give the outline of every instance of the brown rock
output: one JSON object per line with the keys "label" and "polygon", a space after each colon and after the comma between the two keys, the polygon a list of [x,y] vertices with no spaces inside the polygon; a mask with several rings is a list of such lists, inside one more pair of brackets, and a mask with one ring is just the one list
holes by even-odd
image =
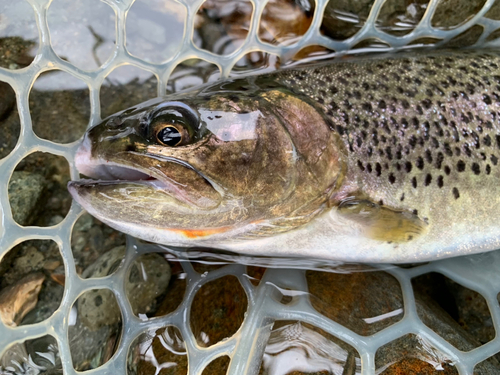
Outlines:
{"label": "brown rock", "polygon": [[205,347],[210,346],[224,339],[232,336],[240,327],[244,319],[244,315],[247,309],[247,296],[239,282],[235,276],[225,276],[204,284],[196,294],[191,307],[190,322],[192,331],[199,345]]}
{"label": "brown rock", "polygon": [[12,285],[3,289],[0,293],[0,316],[4,324],[14,327],[20,324],[25,315],[29,313],[37,304],[38,300],[38,295],[42,287],[45,277],[43,273],[38,272],[27,275]]}
{"label": "brown rock", "polygon": [[396,279],[387,273],[383,272],[362,272],[346,274],[327,272],[307,271],[306,276],[309,288],[311,302],[314,308],[322,314],[361,335],[371,335],[393,324],[401,319],[403,315],[403,299],[401,289]]}

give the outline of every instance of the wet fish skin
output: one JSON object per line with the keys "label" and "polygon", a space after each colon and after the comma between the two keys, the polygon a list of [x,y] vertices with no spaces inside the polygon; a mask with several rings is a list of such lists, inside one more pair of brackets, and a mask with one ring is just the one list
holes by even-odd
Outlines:
{"label": "wet fish skin", "polygon": [[[175,96],[154,100],[113,116],[89,131],[80,152],[79,167],[95,178],[103,175],[95,171],[106,161],[140,170],[160,180],[170,179],[178,190],[134,182],[74,182],[69,185],[71,193],[89,212],[116,228],[151,241],[183,246],[200,245],[253,254],[306,256],[349,261],[412,262],[492,250],[500,247],[500,174],[497,163],[500,152],[500,127],[498,120],[500,101],[500,55],[492,51],[444,52],[389,56],[288,69],[265,75],[223,81]],[[180,117],[193,119],[192,143],[179,147],[161,146],[151,138],[151,126],[161,108],[176,108],[190,112]]]}

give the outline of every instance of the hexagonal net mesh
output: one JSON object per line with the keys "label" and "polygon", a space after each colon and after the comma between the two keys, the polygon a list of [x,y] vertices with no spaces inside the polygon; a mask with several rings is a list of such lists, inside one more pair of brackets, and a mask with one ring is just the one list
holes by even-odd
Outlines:
{"label": "hexagonal net mesh", "polygon": [[[129,267],[138,255],[159,250],[129,238],[125,261],[115,274],[103,278],[83,279],[78,277],[70,243],[71,230],[82,213],[81,207],[73,203],[67,216],[59,224],[47,227],[22,226],[14,222],[9,203],[8,188],[9,180],[17,164],[30,153],[40,151],[62,156],[70,162],[72,179],[80,178],[72,160],[79,142],[60,144],[39,138],[33,131],[28,98],[35,80],[45,71],[61,70],[85,82],[90,88],[91,117],[89,126],[101,121],[99,91],[104,80],[118,65],[129,64],[150,72],[158,78],[158,94],[165,93],[169,77],[176,66],[187,59],[200,58],[218,66],[222,77],[227,77],[237,62],[249,52],[259,51],[277,55],[285,60],[307,46],[321,46],[343,54],[364,39],[375,38],[393,48],[404,47],[421,38],[438,38],[437,45],[444,44],[475,25],[483,26],[483,32],[475,43],[484,46],[489,35],[500,26],[500,22],[484,16],[494,4],[494,0],[485,1],[480,10],[459,26],[449,29],[432,27],[431,19],[440,1],[431,0],[421,20],[411,32],[401,36],[391,35],[378,29],[375,22],[386,0],[375,0],[364,26],[352,36],[340,41],[331,39],[319,33],[327,0],[317,0],[311,26],[298,42],[290,45],[272,45],[261,41],[258,36],[260,19],[268,1],[251,0],[253,11],[248,34],[244,42],[232,53],[220,56],[199,48],[193,42],[194,17],[204,0],[178,1],[187,10],[183,41],[177,52],[161,63],[155,64],[130,54],[125,45],[126,17],[135,0],[103,0],[116,14],[116,44],[111,58],[95,71],[86,72],[61,58],[53,51],[47,18],[51,0],[28,0],[36,15],[40,45],[36,58],[27,68],[16,70],[0,69],[0,80],[7,82],[15,90],[21,125],[21,133],[15,149],[0,162],[0,195],[0,256],[4,256],[8,251],[21,242],[34,239],[53,240],[60,247],[66,274],[64,295],[59,309],[45,321],[27,326],[9,327],[0,322],[0,347],[3,351],[17,343],[47,335],[56,338],[64,374],[77,374],[72,364],[68,335],[71,308],[78,297],[88,290],[106,288],[113,290],[123,317],[123,332],[116,352],[109,361],[88,374],[127,374],[127,358],[130,346],[141,333],[153,331],[169,325],[177,327],[184,339],[189,363],[188,374],[199,374],[215,358],[226,355],[231,359],[227,374],[258,374],[274,320],[293,320],[314,326],[352,346],[359,353],[360,361],[350,370],[332,370],[328,373],[349,374],[375,374],[375,357],[379,348],[405,335],[414,334],[440,352],[462,374],[476,373],[476,365],[495,355],[500,347],[499,333],[487,343],[466,352],[459,350],[423,323],[417,311],[411,280],[420,275],[437,272],[478,293],[485,298],[496,333],[500,331],[500,308],[497,298],[500,288],[500,252],[448,259],[411,268],[384,267],[400,284],[405,313],[398,322],[370,335],[361,335],[320,313],[311,301],[306,271],[296,268],[268,268],[258,286],[253,285],[245,275],[246,265],[230,264],[216,270],[201,274],[195,271],[190,262],[181,262],[187,281],[183,302],[172,312],[162,317],[142,320],[134,315],[126,298],[124,282]],[[248,305],[242,325],[233,336],[207,348],[198,345],[189,324],[190,308],[197,293],[203,285],[227,275],[238,277],[247,297]],[[277,290],[294,290],[294,303],[284,304],[274,297]]]}

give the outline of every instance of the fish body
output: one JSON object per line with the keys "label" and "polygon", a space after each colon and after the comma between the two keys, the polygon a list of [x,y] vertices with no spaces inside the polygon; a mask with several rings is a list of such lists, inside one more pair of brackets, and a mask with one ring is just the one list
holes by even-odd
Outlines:
{"label": "fish body", "polygon": [[115,228],[142,239],[167,245],[212,247],[246,254],[276,256],[297,256],[360,262],[415,262],[500,249],[500,173],[498,162],[500,155],[500,53],[492,51],[444,51],[383,56],[375,58],[325,63],[217,82],[190,91],[152,100],[107,118],[88,132],[75,160],[82,174],[99,179],[70,182],[69,190],[78,202],[93,215]]}

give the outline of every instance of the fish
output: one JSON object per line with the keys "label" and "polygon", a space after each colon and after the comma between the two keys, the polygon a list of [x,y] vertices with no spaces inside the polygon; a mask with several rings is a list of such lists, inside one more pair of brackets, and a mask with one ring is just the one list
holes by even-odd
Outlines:
{"label": "fish", "polygon": [[68,183],[68,188],[75,200],[88,212],[111,227],[146,241],[182,248],[204,247],[253,256],[296,257],[370,263],[413,263],[500,249],[500,53],[493,50],[444,51],[397,53],[322,62],[286,68],[269,73],[234,77],[148,101],[108,117],[87,132],[75,157],[76,166],[86,178]]}

